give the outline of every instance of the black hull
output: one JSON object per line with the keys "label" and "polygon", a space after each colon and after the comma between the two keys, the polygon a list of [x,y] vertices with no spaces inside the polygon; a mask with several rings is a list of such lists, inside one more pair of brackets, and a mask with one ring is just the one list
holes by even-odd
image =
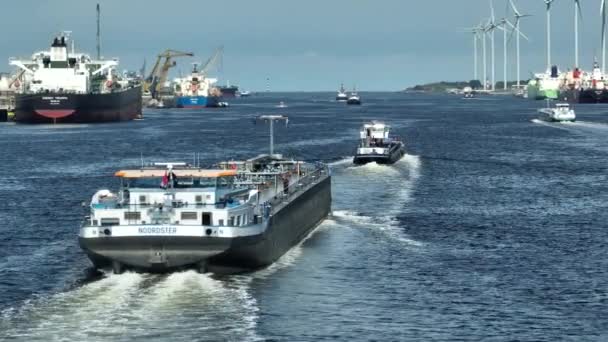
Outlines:
{"label": "black hull", "polygon": [[[221,274],[236,273],[258,269],[271,264],[304,238],[329,215],[331,207],[331,177],[327,177],[304,192],[283,207],[277,207],[270,219],[269,225],[265,232],[259,235],[233,238],[207,237],[168,237],[164,236],[79,238],[79,243],[96,268],[108,268],[116,262],[125,268],[148,272],[167,272],[189,268],[196,268]],[[151,256],[151,250],[164,252],[156,256]],[[112,258],[103,255],[111,254]]]}
{"label": "black hull", "polygon": [[37,124],[60,123],[94,123],[124,121],[132,120],[142,116],[142,96],[141,87],[135,87],[122,91],[103,94],[77,94],[55,93],[25,94],[17,94],[15,98],[15,121],[22,123]]}
{"label": "black hull", "polygon": [[361,154],[355,155],[352,162],[356,165],[363,165],[371,162],[375,162],[378,164],[393,164],[401,159],[405,153],[403,147],[399,147],[392,149],[388,155],[372,154]]}
{"label": "black hull", "polygon": [[604,103],[608,103],[608,90],[605,89],[603,90],[587,89],[581,90],[570,90],[560,91],[560,101],[567,101],[571,103],[592,104]]}
{"label": "black hull", "polygon": [[329,215],[331,207],[331,180],[329,176],[323,180],[278,211],[271,218],[269,227],[263,235],[259,236],[233,239],[230,248],[223,253],[209,259],[211,269],[257,269],[271,264],[304,238]]}
{"label": "black hull", "polygon": [[218,88],[221,92],[223,97],[231,98],[236,96],[238,92],[238,87],[236,86],[229,86],[231,87],[226,86],[222,86]]}
{"label": "black hull", "polygon": [[361,105],[361,101],[359,100],[348,100],[345,102],[349,105]]}

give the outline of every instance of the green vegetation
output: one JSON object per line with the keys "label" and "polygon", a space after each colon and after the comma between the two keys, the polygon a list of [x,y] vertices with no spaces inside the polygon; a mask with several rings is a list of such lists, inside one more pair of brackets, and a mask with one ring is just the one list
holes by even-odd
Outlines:
{"label": "green vegetation", "polygon": [[[483,88],[482,83],[478,80],[473,80],[466,82],[468,81],[448,82],[444,81],[419,85],[412,87],[406,89],[406,91],[412,91],[435,92],[445,92],[451,89],[462,89],[465,87],[470,87],[474,89],[479,89]],[[512,86],[516,85],[517,81],[507,81],[507,89],[511,89]],[[503,80],[496,83],[495,89],[499,90],[503,88]],[[522,80],[520,84],[524,85],[528,82]]]}

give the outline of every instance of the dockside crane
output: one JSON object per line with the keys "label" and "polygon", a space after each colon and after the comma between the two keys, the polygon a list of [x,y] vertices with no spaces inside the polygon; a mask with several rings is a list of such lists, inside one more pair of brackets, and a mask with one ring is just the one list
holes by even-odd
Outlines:
{"label": "dockside crane", "polygon": [[220,67],[223,62],[223,46],[221,46],[216,49],[214,53],[206,62],[201,69],[200,73],[206,76],[207,75],[209,70],[215,66],[219,64],[220,65]]}
{"label": "dockside crane", "polygon": [[[169,69],[177,64],[173,59],[177,57],[191,57],[195,55],[192,53],[168,49],[157,56],[156,62],[150,73],[144,82],[143,87],[144,92],[150,92],[152,98],[156,99],[162,86],[165,82],[167,78]],[[164,62],[160,62],[164,59]]]}

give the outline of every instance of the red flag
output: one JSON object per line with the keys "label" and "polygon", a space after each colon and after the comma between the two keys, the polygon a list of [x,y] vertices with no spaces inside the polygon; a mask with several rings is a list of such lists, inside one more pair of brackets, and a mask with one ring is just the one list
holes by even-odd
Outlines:
{"label": "red flag", "polygon": [[161,185],[161,187],[166,188],[169,182],[169,178],[166,170],[165,173],[162,178]]}

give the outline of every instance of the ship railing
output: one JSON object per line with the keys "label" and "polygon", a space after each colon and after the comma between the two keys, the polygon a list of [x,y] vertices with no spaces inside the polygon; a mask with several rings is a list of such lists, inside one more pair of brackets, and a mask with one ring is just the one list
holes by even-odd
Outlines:
{"label": "ship railing", "polygon": [[238,207],[246,204],[236,200],[232,201],[225,201],[214,203],[194,203],[179,201],[164,202],[144,203],[131,204],[129,203],[97,203],[91,204],[91,209],[125,209],[129,211],[137,211],[153,209],[164,209],[168,210],[179,209],[229,209]]}
{"label": "ship railing", "polygon": [[273,211],[279,208],[284,204],[288,203],[292,198],[296,197],[327,176],[331,174],[328,166],[324,164],[320,164],[313,170],[304,170],[301,175],[290,180],[283,192],[278,193],[268,202],[272,207]]}

